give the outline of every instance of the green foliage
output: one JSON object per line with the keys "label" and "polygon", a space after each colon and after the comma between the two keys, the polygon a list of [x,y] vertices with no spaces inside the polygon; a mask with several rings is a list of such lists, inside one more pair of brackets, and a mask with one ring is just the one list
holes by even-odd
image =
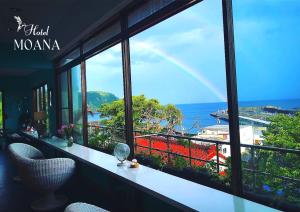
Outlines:
{"label": "green foliage", "polygon": [[102,129],[98,127],[94,127],[93,129],[89,129],[89,145],[92,147],[97,148],[108,151],[110,153],[112,153],[115,146],[118,142],[123,142],[122,140],[117,138],[116,136],[116,132],[114,130],[106,129]]}
{"label": "green foliage", "polygon": [[98,106],[100,106],[105,103],[109,103],[118,100],[118,96],[117,98],[114,94],[108,92],[100,91],[88,91],[87,94],[87,104],[90,110],[94,112],[100,107]]}
{"label": "green foliage", "polygon": [[152,160],[153,165],[160,168],[161,171],[164,167],[165,167],[166,163],[164,160],[163,156],[159,155],[152,154],[154,155],[149,155]]}
{"label": "green foliage", "polygon": [[148,152],[146,151],[144,152],[142,152],[136,155],[135,155],[141,163],[149,165],[154,168],[158,168],[162,171],[167,164],[167,163],[162,155],[156,154],[148,154]]}
{"label": "green foliage", "polygon": [[163,111],[164,117],[167,123],[166,129],[168,130],[168,133],[172,133],[176,125],[177,125],[181,124],[183,117],[181,111],[177,109],[175,105],[169,104],[163,108]]}
{"label": "green foliage", "polygon": [[[139,96],[133,96],[133,119],[134,129],[149,132],[159,132],[166,131],[169,133],[173,132],[176,125],[180,125],[182,121],[182,116],[181,111],[177,109],[174,105],[170,105],[162,106],[159,101],[155,99],[148,99],[143,95]],[[119,99],[119,100],[101,105],[99,109],[102,118],[101,123],[106,126],[120,128],[124,127],[125,123],[124,116],[125,116],[124,105],[124,99]]]}
{"label": "green foliage", "polygon": [[189,141],[187,139],[177,138],[176,142],[181,145],[185,147],[189,147]]}
{"label": "green foliage", "polygon": [[101,114],[100,117],[104,119],[100,120],[101,124],[109,128],[124,128],[125,124],[125,119],[124,100],[122,99],[109,103],[106,103],[101,106],[100,107],[98,110],[100,113]]}
{"label": "green foliage", "polygon": [[188,167],[189,165],[188,166],[188,161],[184,158],[180,156],[176,156],[172,159],[174,160],[174,165],[177,169],[182,170],[184,168]]}
{"label": "green foliage", "polygon": [[267,131],[264,132],[265,142],[264,140],[264,145],[270,145],[278,147],[294,149],[300,149],[300,112],[298,112],[295,116],[291,116],[280,114],[274,116],[269,118],[269,120],[272,123],[268,126]]}
{"label": "green foliage", "polygon": [[[275,199],[281,199],[300,205],[300,193],[299,188],[300,184],[299,182],[283,180],[281,177],[287,177],[295,179],[300,179],[300,155],[293,153],[284,153],[279,151],[265,150],[255,150],[251,155],[250,152],[243,155],[244,161],[242,164],[243,168],[253,169],[262,172],[269,173],[268,175],[258,174],[254,175],[249,172],[244,171],[243,176],[244,184],[255,189],[256,190],[274,195]],[[269,118],[270,124],[267,129],[263,134],[265,139],[263,142],[263,146],[271,146],[292,149],[300,149],[300,114],[299,112],[294,116],[279,114]],[[268,191],[262,188],[267,186],[269,188]],[[278,191],[283,191],[283,194],[279,195]]]}

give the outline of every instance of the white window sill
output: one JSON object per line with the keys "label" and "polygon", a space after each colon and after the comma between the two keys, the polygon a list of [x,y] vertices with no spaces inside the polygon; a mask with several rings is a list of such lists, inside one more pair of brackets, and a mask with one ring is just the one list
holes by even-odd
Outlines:
{"label": "white window sill", "polygon": [[[113,175],[138,189],[148,193],[183,210],[194,210],[203,212],[220,211],[237,211],[241,212],[264,211],[278,211],[274,209],[233,195],[180,178],[151,168],[141,165],[136,169],[128,168],[129,163],[127,160],[127,166],[117,166],[118,161],[115,157],[81,145],[75,144],[68,148],[65,141],[61,139],[39,139],[48,145],[62,152],[75,158],[88,165],[98,168],[108,174]],[[33,138],[32,133],[22,132],[29,136]]]}

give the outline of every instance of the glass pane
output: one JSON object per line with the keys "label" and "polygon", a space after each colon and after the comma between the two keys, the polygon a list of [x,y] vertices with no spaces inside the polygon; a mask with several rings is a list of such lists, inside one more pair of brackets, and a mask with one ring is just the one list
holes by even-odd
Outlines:
{"label": "glass pane", "polygon": [[3,129],[3,100],[2,102],[3,99],[2,92],[0,92],[0,129]]}
{"label": "glass pane", "polygon": [[76,143],[83,144],[82,129],[82,101],[81,82],[81,68],[79,64],[71,69],[72,79],[72,93],[73,109],[73,113],[74,133],[74,140]]}
{"label": "glass pane", "polygon": [[130,13],[128,17],[128,26],[130,27],[140,22],[141,21],[157,12],[167,6],[171,3],[175,1],[173,0],[151,0],[153,1],[148,1]]}
{"label": "glass pane", "polygon": [[109,49],[92,57],[86,61],[87,98],[88,121],[89,129],[88,128],[89,136],[89,146],[111,153],[116,142],[124,142],[124,129],[125,121],[124,114],[123,83],[121,45],[117,44]]}
{"label": "glass pane", "polygon": [[46,114],[46,118],[45,122],[46,126],[46,133],[49,133],[49,118],[48,103],[48,87],[46,83],[45,85],[41,87],[41,89],[43,92],[42,91],[43,96],[43,100],[42,102],[43,108],[43,112],[44,110]]}
{"label": "glass pane", "polygon": [[71,52],[64,57],[60,60],[58,65],[60,66],[58,67],[61,67],[78,58],[79,58],[80,54],[80,50],[81,49],[77,48]]}
{"label": "glass pane", "polygon": [[45,111],[44,104],[45,99],[44,98],[44,88],[42,87],[38,88],[40,89],[40,104],[41,108],[40,109],[41,111]]}
{"label": "glass pane", "polygon": [[61,109],[61,120],[62,118],[61,123],[62,125],[66,125],[69,124],[69,109]]}
{"label": "glass pane", "polygon": [[84,54],[101,44],[105,42],[115,36],[121,32],[121,27],[120,22],[115,22],[105,29],[103,30],[98,34],[94,36],[89,40],[83,44],[83,52]]}
{"label": "glass pane", "polygon": [[60,73],[60,80],[61,96],[61,108],[68,108],[68,76],[67,71]]}
{"label": "glass pane", "polygon": [[222,121],[220,115],[226,114],[227,108],[226,84],[222,10],[222,2],[218,0],[211,0],[202,2],[138,34],[130,39],[133,100],[133,117],[135,133],[136,157],[145,164],[193,181],[222,189],[228,190],[230,176],[227,165],[230,158],[229,142],[230,138],[228,121]]}
{"label": "glass pane", "polygon": [[40,90],[38,89],[36,90],[36,94],[37,100],[36,98],[37,107],[37,111],[38,113],[41,109],[40,108]]}
{"label": "glass pane", "polygon": [[300,123],[300,85],[299,81],[300,77],[298,55],[300,44],[300,14],[300,1],[286,1],[282,2],[276,1],[258,0],[246,1],[234,0],[233,5],[235,32],[236,60],[237,67],[240,128],[241,151],[243,163],[243,185],[244,193],[259,198],[265,202],[270,202],[271,206],[280,208],[285,211],[300,211]]}

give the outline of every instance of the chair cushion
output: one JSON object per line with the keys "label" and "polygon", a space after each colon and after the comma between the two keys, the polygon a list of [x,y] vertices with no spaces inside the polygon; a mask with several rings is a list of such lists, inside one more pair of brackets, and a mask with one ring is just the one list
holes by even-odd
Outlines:
{"label": "chair cushion", "polygon": [[65,212],[107,212],[107,211],[101,208],[90,204],[79,202],[75,203],[73,203],[68,206],[65,210]]}

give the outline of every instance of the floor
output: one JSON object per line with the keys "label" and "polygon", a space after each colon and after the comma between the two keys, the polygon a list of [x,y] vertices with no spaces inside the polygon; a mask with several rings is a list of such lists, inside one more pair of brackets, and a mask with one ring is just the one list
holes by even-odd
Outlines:
{"label": "floor", "polygon": [[12,165],[7,153],[2,150],[0,152],[0,211],[7,212],[21,211],[23,212],[30,211],[29,203],[35,199],[36,195],[29,191],[25,186],[20,183],[17,183],[12,180],[13,176],[15,175],[15,171]]}
{"label": "floor", "polygon": [[[12,177],[16,175],[16,171],[8,155],[7,151],[0,150],[0,212],[28,212],[32,211],[30,208],[30,203],[34,200],[38,198],[38,194],[33,193],[33,192],[21,183],[16,183]],[[106,209],[110,209],[111,207],[109,200],[102,200],[99,203],[99,196],[96,204],[95,200],[91,199],[93,191],[93,188],[91,188],[87,185],[83,185],[81,182],[79,183],[75,176],[73,179],[57,193],[62,193],[66,195],[69,199],[69,203],[81,201],[99,205]],[[65,206],[63,208],[56,210],[57,212],[64,211]]]}

